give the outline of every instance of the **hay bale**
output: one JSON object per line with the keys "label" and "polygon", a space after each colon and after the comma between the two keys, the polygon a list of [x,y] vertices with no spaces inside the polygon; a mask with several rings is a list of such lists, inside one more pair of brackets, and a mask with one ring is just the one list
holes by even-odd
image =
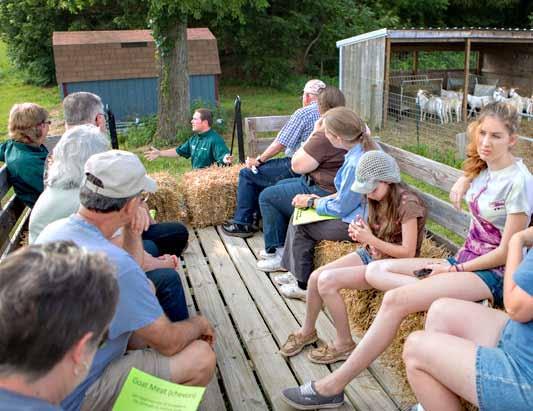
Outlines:
{"label": "hay bale", "polygon": [[157,182],[158,188],[156,193],[150,195],[147,202],[150,209],[156,210],[156,221],[163,222],[176,221],[178,220],[183,221],[187,221],[187,213],[183,196],[178,187],[178,183],[175,176],[172,175],[167,172],[156,172],[149,175]]}
{"label": "hay bale", "polygon": [[233,217],[234,211],[236,204],[236,195],[239,175],[239,171],[245,166],[237,165],[229,167],[220,167],[215,165],[204,169],[191,171],[184,174],[178,188],[183,194],[188,214],[189,224],[194,227],[199,228],[221,224],[225,221]]}
{"label": "hay bale", "polygon": [[[381,362],[399,376],[399,380],[403,383],[399,395],[402,401],[407,403],[413,402],[415,398],[407,381],[402,355],[403,346],[408,335],[417,330],[423,329],[424,327],[426,313],[414,313],[405,318],[398,332],[392,343],[381,357]],[[340,290],[346,306],[351,328],[362,336],[372,324],[381,305],[384,293],[377,290],[347,290]],[[315,268],[337,259],[355,250],[358,244],[347,242],[322,241],[315,248]],[[421,249],[421,257],[432,258],[446,258],[450,253],[442,246],[438,246],[432,239],[424,238]]]}

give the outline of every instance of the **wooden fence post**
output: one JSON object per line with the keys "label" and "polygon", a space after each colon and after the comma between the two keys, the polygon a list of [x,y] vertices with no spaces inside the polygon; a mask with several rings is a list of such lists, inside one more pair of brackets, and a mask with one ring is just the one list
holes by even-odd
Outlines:
{"label": "wooden fence post", "polygon": [[466,133],[465,132],[456,134],[456,147],[459,159],[465,159],[466,155]]}

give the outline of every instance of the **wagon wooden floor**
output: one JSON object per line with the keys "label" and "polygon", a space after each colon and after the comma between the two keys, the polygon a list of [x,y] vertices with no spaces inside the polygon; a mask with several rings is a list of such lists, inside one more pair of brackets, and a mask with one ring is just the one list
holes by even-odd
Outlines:
{"label": "wagon wooden floor", "polygon": [[[280,398],[281,389],[309,380],[316,380],[330,373],[337,366],[313,365],[305,356],[305,352],[287,360],[278,353],[279,347],[294,330],[303,322],[305,311],[305,302],[283,299],[270,276],[256,269],[256,259],[263,246],[262,236],[258,235],[246,240],[224,235],[220,228],[209,227],[204,229],[190,230],[190,244],[183,256],[184,266],[182,272],[190,312],[198,311],[209,319],[216,329],[217,376],[209,386],[201,406],[201,410],[291,410]],[[400,403],[396,398],[394,379],[380,366],[376,363],[352,382],[345,391],[347,400],[342,410],[397,410]],[[318,333],[323,339],[333,339],[334,328],[328,316],[322,312],[317,325]]]}

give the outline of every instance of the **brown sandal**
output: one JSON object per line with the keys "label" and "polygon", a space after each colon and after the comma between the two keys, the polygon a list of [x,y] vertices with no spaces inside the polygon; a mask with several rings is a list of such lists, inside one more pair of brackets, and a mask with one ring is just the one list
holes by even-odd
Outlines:
{"label": "brown sandal", "polygon": [[318,338],[316,330],[311,334],[304,337],[294,333],[289,334],[286,342],[281,346],[280,350],[280,354],[286,357],[290,357],[295,355],[302,351],[305,346],[312,344],[318,341]]}
{"label": "brown sandal", "polygon": [[343,361],[347,359],[356,346],[354,342],[349,348],[339,351],[332,345],[326,344],[312,350],[308,354],[308,358],[311,362],[319,364],[331,364],[339,361]]}

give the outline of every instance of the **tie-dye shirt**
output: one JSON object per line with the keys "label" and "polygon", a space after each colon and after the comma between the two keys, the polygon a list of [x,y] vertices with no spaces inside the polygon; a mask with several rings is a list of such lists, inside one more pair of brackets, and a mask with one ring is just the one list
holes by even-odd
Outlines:
{"label": "tie-dye shirt", "polygon": [[[465,199],[469,206],[472,217],[468,235],[464,245],[457,254],[457,260],[460,264],[492,251],[499,246],[508,214],[524,213],[531,217],[533,206],[533,177],[521,159],[515,159],[514,163],[510,166],[497,171],[483,170],[473,181],[470,188],[466,194]],[[503,275],[504,266],[493,269],[498,275]]]}

